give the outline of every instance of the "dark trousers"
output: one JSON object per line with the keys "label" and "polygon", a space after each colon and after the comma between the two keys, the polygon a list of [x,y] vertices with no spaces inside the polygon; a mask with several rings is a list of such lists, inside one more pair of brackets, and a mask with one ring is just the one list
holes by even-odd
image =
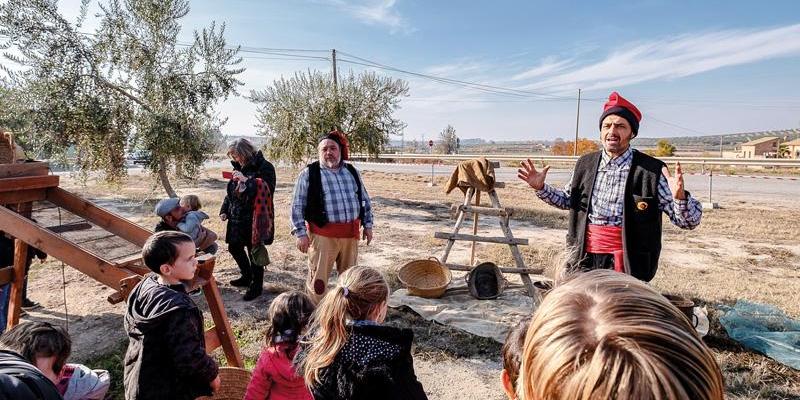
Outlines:
{"label": "dark trousers", "polygon": [[252,279],[253,273],[253,267],[249,255],[251,250],[251,246],[240,243],[230,243],[228,246],[228,250],[236,262],[239,269],[243,277],[250,279]]}
{"label": "dark trousers", "polygon": [[585,271],[593,270],[598,269],[614,269],[614,257],[612,254],[608,254],[586,253],[585,257],[580,261],[580,268]]}

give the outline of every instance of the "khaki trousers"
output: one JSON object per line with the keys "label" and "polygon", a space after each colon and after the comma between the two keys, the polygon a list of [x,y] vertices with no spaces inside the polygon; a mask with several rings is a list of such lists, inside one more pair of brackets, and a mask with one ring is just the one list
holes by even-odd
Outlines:
{"label": "khaki trousers", "polygon": [[314,234],[307,232],[310,240],[308,268],[309,272],[306,282],[306,288],[309,295],[315,303],[319,302],[326,292],[328,280],[335,262],[337,272],[341,275],[350,267],[356,264],[358,252],[358,238],[332,238]]}

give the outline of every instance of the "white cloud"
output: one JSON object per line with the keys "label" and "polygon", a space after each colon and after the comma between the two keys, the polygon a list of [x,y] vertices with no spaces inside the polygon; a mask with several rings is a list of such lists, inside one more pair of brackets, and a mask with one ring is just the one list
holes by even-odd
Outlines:
{"label": "white cloud", "polygon": [[546,58],[537,66],[515,75],[510,79],[515,80],[524,80],[554,73],[565,69],[573,65],[573,60],[559,60],[555,57],[550,56]]}
{"label": "white cloud", "polygon": [[354,0],[350,1],[344,0],[320,0],[321,2],[329,4],[340,9],[349,14],[358,20],[368,25],[384,26],[389,28],[391,33],[412,33],[414,30],[395,8],[396,0]]}
{"label": "white cloud", "polygon": [[[560,91],[581,88],[588,90],[618,87],[652,80],[680,78],[726,67],[756,62],[774,58],[800,54],[800,24],[760,30],[730,30],[682,35],[664,39],[618,45],[616,50],[598,62],[573,68],[539,81],[527,84],[523,88],[553,91]],[[550,64],[542,63],[545,67]]]}

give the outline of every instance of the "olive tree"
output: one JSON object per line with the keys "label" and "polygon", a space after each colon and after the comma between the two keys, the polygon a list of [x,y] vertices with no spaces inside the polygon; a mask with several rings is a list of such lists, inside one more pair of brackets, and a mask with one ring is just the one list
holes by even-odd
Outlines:
{"label": "olive tree", "polygon": [[150,155],[148,170],[157,174],[168,195],[176,196],[167,174],[175,168],[190,176],[213,152],[215,135],[223,121],[216,116],[215,107],[219,101],[236,94],[240,74],[238,48],[229,48],[225,43],[224,27],[213,24],[194,33],[191,43],[180,43],[181,19],[189,13],[188,0],[109,0],[100,3],[99,26],[93,33],[83,33],[81,28],[87,17],[88,0],[82,2],[80,17],[74,23],[66,20],[59,12],[55,0],[9,0],[0,6],[0,43],[6,59],[15,62],[19,69],[2,66],[8,80],[27,97],[26,106],[32,118],[25,135],[38,150],[58,156],[73,148],[77,154],[76,163],[82,170],[102,170],[110,180],[125,175],[124,155],[126,150],[140,150]]}
{"label": "olive tree", "polygon": [[317,140],[320,135],[333,129],[339,129],[347,133],[352,151],[376,155],[389,141],[389,135],[397,135],[406,125],[392,115],[399,107],[400,98],[408,94],[408,87],[405,81],[377,75],[373,72],[366,72],[356,75],[351,72],[340,78],[335,86],[331,75],[317,71],[296,72],[292,78],[281,78],[262,91],[252,91],[249,99],[258,105],[257,114],[259,134],[269,138],[268,150],[270,157],[298,162],[316,153]]}

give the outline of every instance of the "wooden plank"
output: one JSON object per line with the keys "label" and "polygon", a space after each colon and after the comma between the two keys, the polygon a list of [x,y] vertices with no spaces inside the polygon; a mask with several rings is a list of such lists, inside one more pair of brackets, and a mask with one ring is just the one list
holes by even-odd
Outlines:
{"label": "wooden plank", "polygon": [[5,164],[0,164],[0,179],[4,178],[28,176],[48,175],[49,171],[49,164],[46,162],[27,162],[23,163]]}
{"label": "wooden plank", "polygon": [[486,237],[477,235],[461,234],[455,234],[444,232],[435,232],[434,237],[439,239],[458,240],[473,241],[490,243],[494,243],[518,245],[528,245],[528,239],[497,237]]}
{"label": "wooden plank", "polygon": [[[477,235],[478,228],[479,214],[477,213],[473,213],[473,230],[472,234]],[[470,258],[470,265],[474,264],[477,242],[473,241],[471,245]],[[480,199],[481,191],[477,189],[475,199],[475,207],[480,207]]]}
{"label": "wooden plank", "polygon": [[59,184],[59,176],[55,175],[45,175],[41,176],[17,177],[0,179],[0,192],[8,191],[13,192],[21,190],[37,189],[57,187]]}
{"label": "wooden plank", "polygon": [[47,200],[97,225],[103,229],[120,237],[142,248],[145,242],[152,234],[152,232],[116,214],[99,207],[61,188],[55,187],[47,190]]}
{"label": "wooden plank", "polygon": [[456,212],[464,210],[462,211],[469,213],[486,215],[493,216],[498,216],[507,217],[511,215],[513,211],[502,208],[484,207],[469,205],[467,206],[459,205],[456,206]]}
{"label": "wooden plank", "polygon": [[[16,204],[20,203],[41,201],[46,199],[46,194],[45,189],[26,189],[28,190],[8,191],[0,191],[0,205]],[[1,185],[4,180],[0,180]]]}
{"label": "wooden plank", "polygon": [[34,247],[62,261],[92,278],[116,290],[120,289],[119,282],[123,279],[135,274],[127,269],[113,267],[108,261],[43,228],[26,218],[4,207],[0,207],[0,229]]}
{"label": "wooden plank", "polygon": [[[534,307],[538,307],[538,305],[541,301],[541,295],[535,287],[527,274],[521,273],[521,278],[526,287],[529,294],[533,301]],[[524,260],[517,246],[511,245],[510,247],[515,263],[518,268],[525,268]],[[508,239],[513,239],[513,235],[510,228],[507,218],[500,218],[500,225],[505,237]],[[498,208],[502,208],[496,192],[492,190],[489,194],[493,207]]]}
{"label": "wooden plank", "polygon": [[205,340],[205,349],[206,353],[212,353],[216,349],[220,347],[221,345],[220,339],[217,333],[216,326],[212,326],[206,330],[204,334]]}
{"label": "wooden plank", "polygon": [[203,262],[197,266],[199,269],[197,275],[202,278],[207,279],[207,283],[203,287],[203,292],[209,307],[209,312],[211,313],[217,338],[219,343],[222,348],[229,366],[244,368],[244,362],[237,346],[233,332],[228,319],[216,281],[213,276],[213,269],[215,265],[215,260],[213,256],[207,255],[197,259]]}
{"label": "wooden plank", "polygon": [[[543,268],[539,269],[527,268],[518,268],[514,267],[498,266],[499,270],[504,273],[523,274],[534,274],[536,275],[541,274],[545,271]],[[445,265],[450,269],[456,271],[471,271],[474,266],[452,263],[446,263]]]}
{"label": "wooden plank", "polygon": [[[441,260],[440,260],[443,264],[447,259],[455,241],[451,240],[446,243]],[[466,206],[470,204],[473,196],[475,192],[475,188],[469,187],[465,196],[463,205]],[[461,212],[458,216],[457,220],[454,227],[453,234],[457,234],[463,221],[465,217],[465,213]]]}
{"label": "wooden plank", "polygon": [[21,310],[22,294],[22,289],[24,284],[25,274],[25,269],[27,261],[28,244],[16,238],[15,242],[14,261],[14,271],[13,280],[11,287],[7,313],[7,323],[6,330],[10,329],[19,323],[19,319]]}

